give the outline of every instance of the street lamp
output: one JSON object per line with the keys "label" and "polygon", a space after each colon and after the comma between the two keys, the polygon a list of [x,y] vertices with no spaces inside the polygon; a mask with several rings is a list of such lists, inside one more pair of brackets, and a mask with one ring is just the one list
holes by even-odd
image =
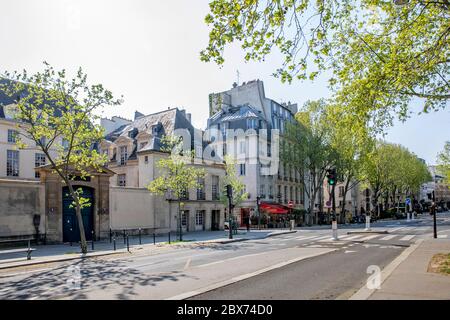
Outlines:
{"label": "street lamp", "polygon": [[260,230],[260,196],[257,196],[256,199],[257,206],[258,220],[258,230]]}

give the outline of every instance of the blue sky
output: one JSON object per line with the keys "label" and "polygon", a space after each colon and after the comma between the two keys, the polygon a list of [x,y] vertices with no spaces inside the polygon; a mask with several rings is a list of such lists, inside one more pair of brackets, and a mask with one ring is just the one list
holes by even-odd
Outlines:
{"label": "blue sky", "polygon": [[[264,81],[267,96],[281,102],[296,102],[302,105],[305,101],[327,96],[328,92],[324,76],[315,82],[296,82],[292,84],[282,84],[270,75],[282,61],[279,55],[273,54],[262,63],[244,63],[242,53],[238,46],[232,46],[225,52],[226,64],[220,68],[213,64],[207,64],[199,61],[199,53],[208,43],[208,28],[202,21],[208,10],[208,0],[187,1],[183,0],[150,1],[140,0],[17,0],[0,2],[0,70],[26,69],[30,71],[38,70],[44,60],[59,68],[74,70],[79,66],[83,67],[92,81],[101,83],[118,95],[123,94],[125,101],[121,107],[105,110],[104,116],[117,115],[132,119],[135,110],[145,113],[157,112],[170,107],[184,107],[192,113],[194,125],[204,128],[208,114],[208,93],[228,90],[236,79],[236,70],[240,71],[240,82],[259,79]],[[404,145],[429,163],[434,163],[436,155],[443,147],[445,141],[450,139],[450,109],[414,117],[403,123],[397,122],[393,128],[388,129],[386,139]]]}

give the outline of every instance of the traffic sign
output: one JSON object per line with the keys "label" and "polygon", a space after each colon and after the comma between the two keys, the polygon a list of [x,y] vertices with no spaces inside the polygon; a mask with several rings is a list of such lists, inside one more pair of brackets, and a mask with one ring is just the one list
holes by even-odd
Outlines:
{"label": "traffic sign", "polygon": [[411,199],[410,198],[406,198],[405,200],[405,204],[407,205],[411,204]]}

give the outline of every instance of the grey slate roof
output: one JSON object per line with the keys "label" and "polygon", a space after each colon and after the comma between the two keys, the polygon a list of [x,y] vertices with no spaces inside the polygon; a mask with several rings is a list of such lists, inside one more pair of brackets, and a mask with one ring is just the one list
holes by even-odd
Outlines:
{"label": "grey slate roof", "polygon": [[223,109],[218,112],[208,119],[208,127],[216,123],[221,122],[230,121],[234,121],[251,118],[255,118],[265,120],[261,113],[256,109],[250,105],[246,104],[246,105],[234,107],[230,107],[227,109]]}
{"label": "grey slate roof", "polygon": [[182,112],[178,108],[175,108],[140,117],[131,123],[120,127],[106,136],[105,139],[112,142],[122,136],[132,138],[134,141],[134,145],[133,150],[128,159],[136,158],[137,146],[137,142],[135,138],[139,132],[147,132],[152,135],[152,139],[141,151],[161,151],[162,145],[161,140],[164,135],[172,135],[175,129],[187,129],[190,131],[192,140],[194,137],[194,128],[190,122]]}

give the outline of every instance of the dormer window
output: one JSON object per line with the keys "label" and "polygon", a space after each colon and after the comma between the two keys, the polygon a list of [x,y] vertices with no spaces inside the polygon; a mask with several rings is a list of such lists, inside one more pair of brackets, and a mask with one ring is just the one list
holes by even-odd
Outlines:
{"label": "dormer window", "polygon": [[127,148],[127,146],[121,146],[120,149],[120,165],[125,165],[128,157]]}
{"label": "dormer window", "polygon": [[147,144],[147,142],[141,142],[139,148],[140,150],[144,148]]}

